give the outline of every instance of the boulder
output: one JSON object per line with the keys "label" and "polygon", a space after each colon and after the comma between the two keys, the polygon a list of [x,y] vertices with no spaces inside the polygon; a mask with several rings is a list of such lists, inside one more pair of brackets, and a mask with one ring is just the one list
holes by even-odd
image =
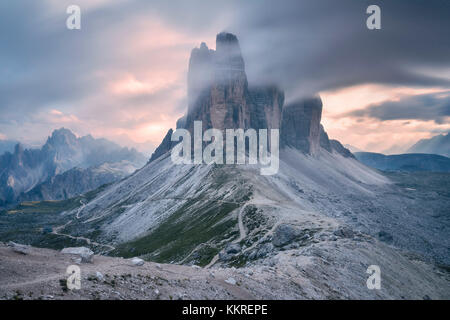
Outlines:
{"label": "boulder", "polygon": [[61,253],[75,255],[81,258],[81,262],[84,263],[92,263],[93,261],[94,252],[88,248],[84,247],[71,247],[69,248],[64,248],[61,252]]}
{"label": "boulder", "polygon": [[302,230],[298,227],[292,225],[286,224],[280,224],[275,228],[272,240],[273,245],[276,247],[281,247],[290,243],[293,241],[302,234]]}
{"label": "boulder", "polygon": [[82,258],[80,257],[72,257],[71,260],[76,264],[81,264],[82,262]]}
{"label": "boulder", "polygon": [[9,243],[8,241],[8,246],[10,246],[14,252],[16,252],[21,254],[26,255],[30,253],[31,247],[27,245],[18,244],[14,242],[10,241]]}
{"label": "boulder", "polygon": [[140,266],[144,265],[145,261],[144,260],[137,257],[135,257],[130,260],[130,261],[133,266]]}
{"label": "boulder", "polygon": [[96,277],[98,281],[103,281],[104,279],[104,278],[103,274],[97,271],[95,275],[95,277]]}
{"label": "boulder", "polygon": [[232,285],[236,285],[237,282],[236,281],[233,277],[229,277],[229,278],[225,280],[225,282]]}

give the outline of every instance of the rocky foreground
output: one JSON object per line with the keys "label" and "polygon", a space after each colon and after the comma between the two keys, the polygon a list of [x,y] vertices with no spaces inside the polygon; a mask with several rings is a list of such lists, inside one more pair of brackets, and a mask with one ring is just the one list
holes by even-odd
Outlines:
{"label": "rocky foreground", "polygon": [[[73,299],[164,299],[168,300],[177,299],[450,299],[449,274],[413,257],[409,257],[398,253],[373,239],[348,239],[344,237],[310,247],[307,251],[295,250],[288,250],[279,253],[274,257],[258,265],[242,268],[202,268],[195,266],[160,264],[138,260],[117,258],[95,255],[89,263],[82,262],[78,256],[47,249],[0,244],[0,299],[42,299],[46,300]],[[373,258],[383,262],[381,290],[369,290],[366,285],[366,268]],[[78,264],[81,270],[81,290],[71,290],[67,288],[67,266]]]}

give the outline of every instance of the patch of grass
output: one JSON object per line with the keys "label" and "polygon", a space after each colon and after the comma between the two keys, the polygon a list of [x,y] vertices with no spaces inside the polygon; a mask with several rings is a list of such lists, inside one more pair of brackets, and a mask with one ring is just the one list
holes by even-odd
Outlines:
{"label": "patch of grass", "polygon": [[204,266],[208,264],[215,255],[219,253],[220,249],[216,246],[206,244],[203,246],[191,255],[192,259],[195,260],[196,264],[200,266]]}
{"label": "patch of grass", "polygon": [[13,214],[23,213],[34,214],[54,214],[69,210],[71,210],[80,206],[80,201],[79,197],[73,199],[53,201],[54,200],[42,201],[22,202],[12,210],[6,211],[6,213]]}
{"label": "patch of grass", "polygon": [[[229,214],[238,207],[238,204],[217,202],[206,202],[198,209],[193,212],[191,211],[192,207],[198,207],[198,202],[191,200],[185,204],[160,225],[150,232],[150,234],[139,239],[120,245],[116,250],[115,254],[126,258],[139,255],[145,255],[145,258],[158,262],[163,262],[180,261],[199,245],[224,236],[232,229],[236,227],[237,219],[229,217]],[[200,260],[204,266],[218,251],[218,249],[209,248],[204,250]]]}

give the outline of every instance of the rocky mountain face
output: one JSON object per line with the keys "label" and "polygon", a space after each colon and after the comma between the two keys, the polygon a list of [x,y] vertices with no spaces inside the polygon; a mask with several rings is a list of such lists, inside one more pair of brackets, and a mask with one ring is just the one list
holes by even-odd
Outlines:
{"label": "rocky mountain face", "polygon": [[[123,148],[105,139],[95,139],[90,135],[78,138],[69,130],[62,128],[53,132],[41,149],[24,149],[21,144],[17,144],[13,153],[8,152],[0,156],[0,207],[16,203],[21,194],[29,192],[34,188],[42,184],[41,188],[48,189],[72,190],[65,195],[70,196],[74,195],[74,190],[88,191],[98,186],[99,182],[111,182],[130,173],[130,166],[134,167],[134,171],[145,163],[145,157],[133,149]],[[119,163],[126,160],[127,165],[123,165],[124,171],[119,170],[111,171],[107,174],[94,174],[100,170],[92,170],[106,163],[110,164]],[[61,182],[77,184],[77,182],[67,178],[73,174],[83,172],[84,180],[82,179],[78,185],[68,186],[62,186]],[[55,198],[47,192],[43,192],[50,197],[45,199],[59,199],[62,194],[55,194]],[[81,171],[76,170],[61,176],[64,172],[78,167]],[[121,167],[116,164],[116,168]],[[87,178],[91,174],[95,175]]]}
{"label": "rocky mountain face", "polygon": [[[284,92],[275,86],[259,87],[249,87],[245,70],[245,65],[237,37],[229,33],[219,33],[216,38],[216,50],[210,50],[204,42],[192,51],[189,63],[188,80],[188,107],[187,114],[177,122],[177,128],[188,129],[192,134],[194,121],[202,121],[203,129],[215,128],[220,130],[240,128],[245,129],[280,129],[280,147],[293,147],[307,154],[316,155],[321,147],[330,152],[334,151],[347,156],[352,156],[350,152],[339,144],[330,144],[328,137],[320,124],[322,111],[322,102],[320,97],[306,98],[284,106]],[[173,131],[171,129],[153,155],[151,161],[162,155],[173,147],[170,137]]]}
{"label": "rocky mountain face", "polygon": [[39,184],[26,193],[21,193],[17,199],[18,202],[29,201],[60,200],[69,199],[99,187],[119,180],[133,173],[137,167],[126,159],[122,161],[114,163],[105,163],[96,167],[90,167],[85,169],[76,167],[54,176]]}
{"label": "rocky mountain face", "polygon": [[[321,140],[328,140],[327,135],[320,124],[322,109],[322,103],[320,98],[311,98],[286,106],[283,111],[283,116],[281,130],[281,145],[293,147],[305,153],[314,155],[318,153],[320,146],[321,130],[324,134]],[[325,147],[329,147],[325,141]],[[331,147],[326,150],[331,151]]]}
{"label": "rocky mountain face", "polygon": [[245,66],[237,39],[234,35],[226,33],[217,34],[216,43],[216,51],[208,49],[204,43],[197,49],[193,49],[189,63],[188,80],[188,111],[184,127],[189,130],[193,130],[193,122],[200,119],[203,123],[204,129],[213,128],[219,129],[234,128],[248,128],[250,124],[250,111],[251,111],[247,78],[245,72]]}
{"label": "rocky mountain face", "polygon": [[443,156],[450,157],[450,134],[449,133],[445,134],[439,135],[433,137],[429,139],[423,139],[419,141],[410,148],[408,149],[407,153],[423,153],[443,155]]}

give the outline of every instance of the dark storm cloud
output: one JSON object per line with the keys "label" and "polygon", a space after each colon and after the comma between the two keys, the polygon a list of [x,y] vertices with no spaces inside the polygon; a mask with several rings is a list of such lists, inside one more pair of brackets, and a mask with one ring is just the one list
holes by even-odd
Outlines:
{"label": "dark storm cloud", "polygon": [[[250,76],[257,81],[263,79],[280,83],[292,94],[297,91],[314,92],[365,83],[401,84],[411,86],[450,86],[450,78],[448,73],[445,78],[438,74],[425,74],[418,72],[422,68],[450,68],[450,42],[447,37],[450,26],[450,1],[443,1],[283,1],[264,1],[249,1],[252,5],[243,10],[234,23],[235,29],[240,30],[240,37]],[[368,30],[366,26],[366,9],[369,4],[378,4],[381,9],[382,30]]]}
{"label": "dark storm cloud", "polygon": [[371,105],[365,108],[366,109],[356,110],[345,114],[345,116],[362,117],[369,117],[381,120],[400,120],[404,119],[427,120],[433,120],[437,123],[443,123],[446,117],[450,117],[450,91],[445,93],[424,94],[420,95],[406,97],[397,101],[388,101],[378,104]]}

